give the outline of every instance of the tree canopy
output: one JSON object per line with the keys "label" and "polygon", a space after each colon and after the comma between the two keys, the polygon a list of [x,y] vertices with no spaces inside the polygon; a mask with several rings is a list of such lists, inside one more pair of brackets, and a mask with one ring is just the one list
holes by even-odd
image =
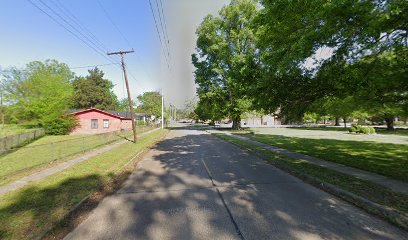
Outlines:
{"label": "tree canopy", "polygon": [[13,118],[18,121],[29,121],[33,123],[42,123],[50,119],[54,119],[62,115],[69,108],[69,101],[72,96],[73,90],[71,83],[74,75],[66,64],[53,60],[48,60],[44,62],[36,61],[28,63],[25,68],[20,70],[15,68],[10,69],[7,74],[4,75],[3,88],[5,104],[9,106],[12,111]]}
{"label": "tree canopy", "polygon": [[[310,111],[329,112],[339,115],[334,108],[342,108],[340,115],[349,115],[354,112],[363,110],[372,116],[380,117],[386,120],[388,127],[392,128],[393,119],[397,116],[408,116],[408,101],[407,66],[408,49],[408,2],[400,0],[377,1],[369,0],[356,1],[352,0],[336,1],[319,0],[313,1],[269,0],[261,1],[259,10],[253,0],[234,0],[220,11],[219,17],[207,16],[197,30],[197,54],[193,55],[193,63],[196,68],[195,77],[199,99],[197,111],[209,118],[222,118],[227,116],[237,120],[244,110],[254,110],[266,113],[277,113],[288,121],[296,121],[302,119],[305,113]],[[240,100],[244,100],[247,109],[239,107]]]}
{"label": "tree canopy", "polygon": [[[24,69],[13,68],[3,75],[3,80],[2,89],[4,96],[4,102],[8,109],[8,117],[10,122],[23,123],[42,126],[46,129],[48,133],[65,133],[75,125],[75,120],[61,117],[69,107],[69,103],[73,93],[73,88],[71,84],[74,75],[66,64],[53,60],[48,60],[44,62],[36,61],[28,63]],[[57,130],[54,123],[57,121],[61,123]]]}
{"label": "tree canopy", "polygon": [[233,121],[233,128],[239,128],[240,124],[241,116],[248,106],[248,97],[247,84],[253,82],[256,78],[259,65],[259,53],[255,46],[255,35],[251,25],[258,12],[256,2],[247,0],[233,0],[229,5],[222,8],[217,18],[211,15],[206,16],[200,25],[197,30],[197,54],[192,54],[192,62],[196,68],[195,73],[195,81],[198,86],[197,91],[199,98],[197,113],[201,118],[207,118],[215,120],[225,117],[230,117]]}
{"label": "tree canopy", "polygon": [[162,100],[162,96],[159,92],[153,91],[149,92],[145,92],[137,97],[138,101],[139,101],[139,105],[136,110],[138,112],[142,112],[148,114],[146,115],[151,115],[156,117],[161,116]]}
{"label": "tree canopy", "polygon": [[118,100],[116,96],[113,92],[113,84],[109,79],[104,79],[104,72],[96,67],[96,68],[87,71],[90,73],[85,77],[77,77],[72,83],[74,90],[72,101],[72,107],[77,109],[81,109],[95,107],[104,110],[116,110],[119,104]]}

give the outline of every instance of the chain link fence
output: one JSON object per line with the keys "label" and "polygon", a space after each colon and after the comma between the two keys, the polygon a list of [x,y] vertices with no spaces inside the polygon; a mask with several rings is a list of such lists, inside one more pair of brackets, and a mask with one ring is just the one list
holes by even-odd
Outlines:
{"label": "chain link fence", "polygon": [[[8,178],[12,175],[37,167],[41,165],[57,161],[71,158],[98,147],[116,142],[122,140],[131,140],[134,133],[130,130],[122,131],[91,135],[63,136],[48,136],[30,144],[3,151],[0,157],[0,183]],[[158,126],[141,126],[137,128],[138,135],[142,133],[153,129]]]}
{"label": "chain link fence", "polygon": [[24,133],[23,133],[7,136],[0,138],[0,154],[4,153],[14,148],[19,147],[45,135],[45,130],[43,129],[35,129],[35,130]]}

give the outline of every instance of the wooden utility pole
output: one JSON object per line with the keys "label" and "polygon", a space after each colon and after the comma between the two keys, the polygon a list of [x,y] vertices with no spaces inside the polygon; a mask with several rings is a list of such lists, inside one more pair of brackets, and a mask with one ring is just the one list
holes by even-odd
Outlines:
{"label": "wooden utility pole", "polygon": [[135,144],[137,140],[136,130],[136,126],[134,113],[132,100],[131,97],[129,85],[128,80],[125,63],[124,60],[124,55],[129,53],[133,53],[134,52],[133,48],[131,51],[123,51],[107,53],[107,55],[121,55],[121,63],[124,75],[126,85],[130,111],[132,122],[133,136],[133,140]]}

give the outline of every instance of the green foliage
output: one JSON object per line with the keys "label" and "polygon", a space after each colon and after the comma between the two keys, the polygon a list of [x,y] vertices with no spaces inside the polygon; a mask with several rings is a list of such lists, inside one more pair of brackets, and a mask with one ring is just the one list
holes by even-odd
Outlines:
{"label": "green foliage", "polygon": [[259,52],[255,44],[255,32],[252,24],[254,19],[258,12],[255,1],[247,0],[233,0],[230,4],[222,8],[217,18],[211,15],[206,16],[196,31],[197,35],[197,54],[192,54],[192,61],[195,67],[195,81],[198,86],[197,93],[200,99],[196,111],[197,115],[202,119],[206,119],[217,120],[226,117],[232,118],[233,122],[233,128],[239,128],[242,113],[245,112],[249,98],[247,86],[256,81],[259,67]]}
{"label": "green foliage", "polygon": [[[130,111],[129,106],[129,102],[127,98],[124,98],[120,100],[119,99],[118,104],[115,110],[119,112],[128,112]],[[137,105],[135,101],[134,101],[132,101],[134,109]]]}
{"label": "green foliage", "polygon": [[369,126],[353,125],[347,130],[351,133],[355,133],[368,134],[373,134],[375,133],[375,129],[373,127]]}
{"label": "green foliage", "polygon": [[48,135],[65,135],[71,132],[78,124],[78,120],[72,117],[66,116],[58,118],[48,120],[42,123],[42,125]]}
{"label": "green foliage", "polygon": [[135,112],[146,113],[147,115],[151,115],[156,117],[161,116],[162,100],[162,95],[158,92],[153,91],[151,92],[146,92],[141,95],[140,94],[137,98],[140,104],[137,108]]}
{"label": "green foliage", "polygon": [[[397,115],[406,114],[408,99],[407,70],[407,33],[406,24],[408,5],[408,1],[355,1],[351,0],[339,1],[318,0],[314,1],[268,0],[262,2],[263,8],[256,20],[258,40],[257,44],[261,51],[262,71],[262,78],[253,86],[254,107],[272,111],[280,110],[281,115],[294,119],[301,117],[306,110],[315,102],[325,98],[346,99],[351,97],[360,104],[354,110],[366,109],[373,110],[373,114],[391,119]],[[348,115],[349,111],[344,108],[334,115]]]}
{"label": "green foliage", "polygon": [[71,83],[71,79],[73,78],[73,74],[66,64],[53,60],[48,60],[44,62],[36,61],[28,63],[24,69],[20,70],[13,68],[4,77],[3,92],[4,90],[4,100],[8,106],[7,110],[8,118],[14,122],[28,122],[31,124],[37,124],[41,125],[59,118],[69,108],[69,101],[72,97],[73,89]]}
{"label": "green foliage", "polygon": [[96,68],[87,71],[90,73],[85,77],[78,77],[74,80],[72,84],[74,88],[74,94],[72,100],[72,107],[78,109],[84,109],[93,107],[104,110],[113,110],[117,109],[119,104],[116,96],[113,92],[113,88],[114,86],[112,82],[108,80],[103,78],[104,74],[102,70]]}

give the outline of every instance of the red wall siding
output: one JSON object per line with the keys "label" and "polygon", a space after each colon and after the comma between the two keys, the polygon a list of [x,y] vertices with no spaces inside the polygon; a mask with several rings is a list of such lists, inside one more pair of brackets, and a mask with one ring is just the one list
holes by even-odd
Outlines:
{"label": "red wall siding", "polygon": [[[79,113],[75,115],[79,121],[79,125],[70,133],[71,135],[86,134],[96,134],[122,130],[123,129],[127,130],[131,128],[131,120],[122,120],[118,118],[96,111],[87,112]],[[94,129],[91,128],[91,119],[98,119],[98,128]],[[105,119],[109,120],[109,128],[104,128],[103,123],[104,118]]]}

